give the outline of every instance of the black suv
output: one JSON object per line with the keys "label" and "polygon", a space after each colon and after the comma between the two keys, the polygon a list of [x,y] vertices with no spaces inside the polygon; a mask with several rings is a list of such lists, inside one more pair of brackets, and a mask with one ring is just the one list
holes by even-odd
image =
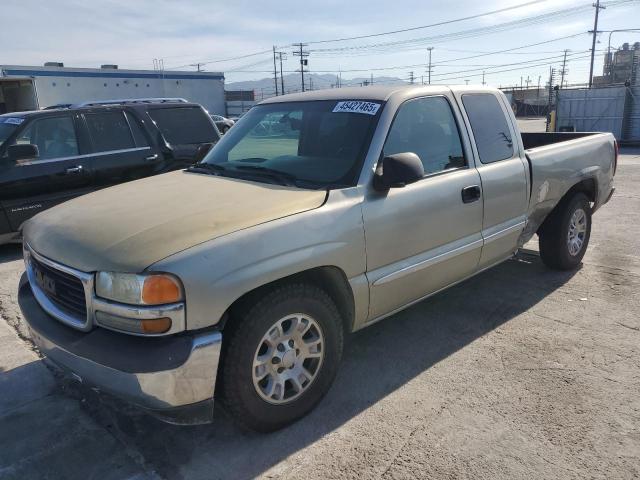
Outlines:
{"label": "black suv", "polygon": [[89,103],[63,108],[0,115],[0,244],[19,239],[18,231],[22,223],[37,213],[69,199],[97,189],[139,178],[186,167],[199,160],[220,137],[218,130],[205,110],[199,104],[192,104],[180,99],[142,99]]}

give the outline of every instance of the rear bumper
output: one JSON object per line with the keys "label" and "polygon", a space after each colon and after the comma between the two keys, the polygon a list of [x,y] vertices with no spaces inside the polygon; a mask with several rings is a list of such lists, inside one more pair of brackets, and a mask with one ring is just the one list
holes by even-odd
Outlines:
{"label": "rear bumper", "polygon": [[55,364],[78,380],[94,388],[106,392],[144,409],[165,421],[181,424],[207,423],[213,419],[213,397],[220,354],[222,335],[217,330],[194,334],[184,334],[159,338],[143,338],[126,335],[98,328],[86,333],[69,328],[47,314],[38,304],[24,274],[19,287],[19,304],[30,331],[32,339],[42,353]]}

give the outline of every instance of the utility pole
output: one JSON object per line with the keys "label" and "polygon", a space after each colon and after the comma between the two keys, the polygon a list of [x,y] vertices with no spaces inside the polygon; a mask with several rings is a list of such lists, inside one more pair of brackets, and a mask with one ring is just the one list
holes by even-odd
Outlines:
{"label": "utility pole", "polygon": [[284,55],[284,59],[286,59],[286,53],[284,52],[276,52],[279,58],[280,68],[281,91],[281,94],[285,94],[284,80],[283,77],[283,62],[282,64],[283,59],[283,55]]}
{"label": "utility pole", "polygon": [[486,85],[485,80],[485,71],[483,71],[482,76],[482,84],[483,86]]}
{"label": "utility pole", "polygon": [[410,84],[414,84],[414,72],[412,71],[410,72],[409,73],[409,78]]}
{"label": "utility pole", "polygon": [[594,28],[592,32],[588,32],[593,34],[592,40],[592,44],[590,64],[589,82],[588,83],[589,88],[592,88],[593,74],[594,63],[596,40],[598,32],[598,23],[599,13],[600,9],[605,9],[606,7],[600,5],[600,0],[596,0],[596,3],[592,5],[596,8],[595,9]]}
{"label": "utility pole", "polygon": [[308,44],[299,43],[297,44],[293,44],[294,47],[298,47],[299,49],[298,51],[294,51],[292,55],[300,57],[300,64],[301,80],[302,92],[306,91],[305,90],[304,71],[304,66],[308,65],[308,61],[307,57],[309,56],[309,52],[302,50]]}
{"label": "utility pole", "polygon": [[197,72],[201,72],[204,70],[200,67],[205,64],[203,63],[195,63],[197,64],[192,64],[189,66],[195,66],[197,68]]}
{"label": "utility pole", "polygon": [[563,86],[565,78],[566,73],[568,73],[566,69],[567,55],[568,51],[566,48],[564,51],[564,56],[562,66],[562,68],[560,72],[561,75],[560,88],[563,88]]}
{"label": "utility pole", "polygon": [[374,83],[373,77],[373,73],[370,73],[370,85],[373,85]]}
{"label": "utility pole", "polygon": [[274,69],[273,71],[274,75],[275,95],[276,96],[278,96],[278,84],[277,77],[276,56],[276,47],[274,44],[273,49],[273,63]]}
{"label": "utility pole", "polygon": [[539,98],[540,94],[540,88],[541,76],[540,74],[538,78],[537,91],[537,98]]}
{"label": "utility pole", "polygon": [[430,86],[431,82],[432,62],[432,53],[433,47],[429,47],[427,48],[428,52],[428,83]]}

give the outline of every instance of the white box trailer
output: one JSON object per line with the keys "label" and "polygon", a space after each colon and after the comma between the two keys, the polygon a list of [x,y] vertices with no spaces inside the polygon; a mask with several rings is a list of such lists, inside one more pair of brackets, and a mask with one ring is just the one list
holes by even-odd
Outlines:
{"label": "white box trailer", "polygon": [[20,77],[8,78],[0,77],[0,114],[18,111],[26,111],[38,109],[38,100],[35,88],[34,79],[26,77],[22,78]]}
{"label": "white box trailer", "polygon": [[46,66],[42,67],[3,65],[0,69],[0,113],[33,110],[59,104],[74,104],[94,100],[163,97],[178,97],[202,105],[212,114],[225,114],[224,75],[219,72],[197,72],[150,70],[122,70],[115,68],[74,68]]}

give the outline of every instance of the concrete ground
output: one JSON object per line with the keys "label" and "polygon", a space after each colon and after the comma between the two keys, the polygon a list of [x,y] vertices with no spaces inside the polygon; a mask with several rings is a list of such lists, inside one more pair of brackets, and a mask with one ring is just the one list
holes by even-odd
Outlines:
{"label": "concrete ground", "polygon": [[190,428],[166,425],[73,384],[57,381],[23,336],[24,329],[16,301],[16,287],[22,266],[18,247],[0,246],[0,479],[48,478],[63,479],[146,479],[287,478],[291,479],[448,478],[499,479],[639,478],[640,474],[640,198],[640,151],[621,156],[615,197],[595,216],[590,247],[580,270],[558,273],[545,268],[533,250],[352,336],[346,347],[343,363],[332,390],[314,412],[289,428],[269,435],[241,432],[219,408],[214,424]]}

